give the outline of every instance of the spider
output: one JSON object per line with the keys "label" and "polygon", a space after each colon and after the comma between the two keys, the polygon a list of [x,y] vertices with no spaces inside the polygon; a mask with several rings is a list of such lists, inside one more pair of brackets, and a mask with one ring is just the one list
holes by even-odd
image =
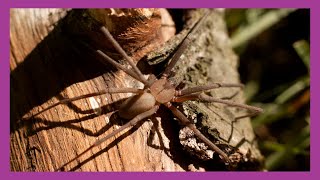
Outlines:
{"label": "spider", "polygon": [[133,62],[132,58],[128,55],[114,38],[106,27],[101,26],[99,30],[131,67],[130,69],[119,63],[100,50],[95,50],[95,52],[100,58],[99,60],[103,63],[108,65],[110,64],[118,69],[123,71],[130,76],[144,85],[143,89],[125,87],[123,88],[108,88],[102,91],[88,94],[72,98],[67,98],[40,111],[32,116],[33,117],[38,115],[58,105],[67,103],[81,99],[111,93],[109,94],[122,93],[133,93],[134,95],[126,99],[121,105],[118,111],[119,117],[129,120],[129,121],[118,129],[93,143],[92,145],[69,161],[57,168],[56,171],[61,171],[66,166],[97,146],[119,133],[128,128],[135,125],[156,113],[160,106],[164,106],[170,110],[180,123],[192,130],[196,137],[208,146],[212,150],[217,153],[226,164],[230,163],[229,155],[212,142],[198,130],[194,123],[189,120],[175,105],[175,103],[181,103],[187,101],[198,101],[218,103],[250,110],[256,113],[262,112],[261,108],[238,103],[231,101],[212,97],[205,94],[202,92],[218,88],[226,88],[231,87],[242,88],[243,84],[221,83],[216,83],[181,89],[179,87],[180,83],[174,83],[168,78],[173,74],[172,70],[191,41],[190,35],[197,30],[205,20],[209,14],[208,10],[195,24],[192,28],[189,33],[179,46],[172,58],[159,78],[151,74],[147,79]]}

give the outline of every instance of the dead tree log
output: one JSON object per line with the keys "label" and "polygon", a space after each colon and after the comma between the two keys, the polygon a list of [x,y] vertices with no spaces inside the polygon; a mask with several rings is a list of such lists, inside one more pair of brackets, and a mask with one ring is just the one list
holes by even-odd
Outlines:
{"label": "dead tree log", "polygon": [[[201,10],[185,11],[185,28],[174,38],[165,43],[163,27],[160,20],[165,16],[157,9],[123,10],[78,10],[52,9],[11,9],[10,34],[11,52],[10,56],[11,110],[11,153],[10,158],[12,171],[52,171],[82,152],[97,140],[122,125],[124,120],[119,119],[116,110],[121,101],[129,94],[104,95],[57,106],[30,119],[25,119],[62,99],[100,91],[107,87],[141,87],[141,85],[120,70],[102,65],[96,58],[79,40],[94,42],[94,46],[107,50],[114,57],[122,58],[114,53],[109,43],[94,32],[90,24],[91,18],[106,24],[118,41],[146,74],[161,72],[170,55],[181,41],[194,21],[199,18]],[[204,162],[193,157],[183,150],[178,138],[180,127],[166,108],[160,110],[156,117],[124,132],[92,150],[66,167],[67,171],[186,171],[191,163],[209,170],[229,169],[218,158]],[[186,51],[175,69],[176,75],[187,82],[187,86],[212,82],[239,82],[237,70],[237,58],[231,49],[223,20],[223,12],[214,10],[205,24],[197,34],[193,43]],[[246,111],[214,104],[186,103],[181,107],[189,118],[197,121],[198,127],[217,140],[225,150],[237,154],[241,161],[230,169],[260,169],[261,156],[254,141],[254,134],[249,119],[236,119]],[[218,97],[228,97],[240,91],[234,89],[212,90],[211,95]],[[244,102],[240,92],[233,99],[238,102]]]}

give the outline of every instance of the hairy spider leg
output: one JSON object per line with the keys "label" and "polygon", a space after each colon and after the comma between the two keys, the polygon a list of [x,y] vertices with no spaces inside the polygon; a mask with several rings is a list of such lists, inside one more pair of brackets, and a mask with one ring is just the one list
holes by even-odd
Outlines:
{"label": "hairy spider leg", "polygon": [[112,64],[114,66],[119,69],[123,70],[124,72],[132,77],[137,80],[145,84],[134,71],[131,70],[126,68],[126,67],[117,62],[113,59],[100,50],[96,50],[96,53],[104,59],[106,61],[100,61],[106,65],[110,65],[108,63]]}
{"label": "hairy spider leg", "polygon": [[184,39],[173,56],[171,60],[167,66],[164,72],[163,73],[161,78],[167,78],[170,74],[172,70],[180,58],[184,51],[189,45],[192,39],[191,36],[194,32],[196,32],[203,23],[208,16],[210,12],[209,9],[194,25],[188,34]]}
{"label": "hairy spider leg", "polygon": [[223,83],[211,83],[213,84],[203,85],[194,87],[186,88],[178,91],[177,90],[175,95],[178,96],[182,96],[199,92],[201,92],[218,88],[230,87],[234,87],[243,88],[244,86],[243,84]]}
{"label": "hairy spider leg", "polygon": [[190,122],[190,121],[185,115],[169,102],[164,105],[171,110],[174,115],[178,118],[183,125],[185,125],[191,129],[199,139],[209,146],[209,148],[218,153],[227,164],[230,161],[227,154],[224,152],[217,146],[213,143],[200,132],[196,127],[194,123]]}
{"label": "hairy spider leg", "polygon": [[[214,144],[200,132],[192,122],[190,122],[188,118],[180,111],[170,103],[166,103],[168,104],[165,104],[181,122],[192,130],[198,138],[204,142],[211,149],[218,153],[226,163],[230,162],[228,155],[224,152],[217,146]],[[206,102],[212,102],[225,104],[231,106],[238,107],[250,110],[255,112],[255,114],[262,112],[263,110],[260,108],[243,104],[238,103],[227,100],[224,100],[211,97],[202,93],[193,93],[195,94],[190,94],[182,96],[174,97],[172,101],[173,102],[184,102],[190,100],[198,100]],[[199,89],[193,88],[188,88],[186,92],[199,91]],[[246,115],[236,118],[238,119],[248,117],[254,115],[254,114],[249,114],[251,115]],[[204,88],[210,88],[208,87],[203,88],[206,90],[208,90]],[[238,87],[240,86],[235,86]]]}
{"label": "hairy spider leg", "polygon": [[108,88],[100,92],[92,93],[87,94],[76,97],[71,98],[67,98],[60,101],[54,104],[53,104],[31,116],[25,119],[26,120],[30,119],[52,108],[58,105],[63,104],[69,103],[74,101],[86,98],[92,97],[109,93],[111,94],[120,93],[132,93],[139,94],[143,93],[143,91],[142,89],[130,88]]}
{"label": "hairy spider leg", "polygon": [[194,94],[190,94],[188,95],[175,97],[173,100],[173,102],[184,102],[190,100],[199,100],[203,102],[209,102],[225,104],[230,106],[237,107],[245,109],[252,111],[256,113],[260,113],[263,112],[263,109],[256,107],[244,104],[233,102],[234,101],[220,99],[209,96],[202,93],[196,93]]}
{"label": "hairy spider leg", "polygon": [[119,44],[113,37],[109,31],[106,27],[102,26],[100,29],[100,30],[105,36],[117,51],[123,56],[133,69],[133,72],[138,76],[138,80],[142,82],[144,84],[149,87],[150,85],[150,84],[147,80],[143,75],[141,72],[136,66],[133,61],[131,57],[127,55],[127,54]]}
{"label": "hairy spider leg", "polygon": [[75,160],[82,156],[90,150],[95,147],[99,145],[117,134],[121,132],[127,128],[131,126],[135,126],[137,123],[150,116],[157,112],[157,111],[159,108],[159,106],[157,105],[153,107],[153,108],[138,115],[122,126],[118,129],[109,134],[101,139],[98,140],[94,143],[88,148],[84,151],[75,157],[58,168],[54,171],[60,171],[66,166]]}
{"label": "hairy spider leg", "polygon": [[91,47],[85,42],[81,40],[77,39],[74,39],[74,41],[76,41],[81,44],[86,48],[87,48],[89,52],[94,52],[99,56],[102,58],[97,58],[100,62],[107,66],[109,66],[111,64],[117,68],[124,71],[124,72],[138,81],[143,82],[139,76],[133,71],[132,70],[127,68],[119,63],[115,60],[100,50],[97,50]]}

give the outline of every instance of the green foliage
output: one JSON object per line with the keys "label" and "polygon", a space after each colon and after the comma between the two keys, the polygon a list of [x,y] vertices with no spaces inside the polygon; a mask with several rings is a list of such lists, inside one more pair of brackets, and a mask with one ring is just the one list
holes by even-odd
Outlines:
{"label": "green foliage", "polygon": [[[260,148],[265,157],[265,168],[268,170],[310,170],[310,108],[310,78],[309,74],[310,70],[310,62],[309,37],[301,36],[299,31],[306,29],[306,33],[309,27],[305,27],[293,29],[284,29],[291,24],[297,23],[297,27],[301,26],[299,21],[310,21],[310,10],[284,9],[232,9],[227,11],[226,16],[228,28],[231,38],[231,42],[240,58],[240,68],[250,70],[240,75],[246,85],[245,92],[250,104],[254,104],[264,109],[264,113],[252,119],[253,126],[259,139]],[[286,33],[278,35],[283,31],[298,31],[290,34],[286,38]],[[269,39],[280,40],[269,44]],[[278,76],[270,74],[272,72],[280,72]],[[270,79],[262,77],[280,77],[278,79],[274,78]],[[285,44],[279,49],[278,44]],[[257,51],[261,53],[265,51],[266,55],[257,53]],[[299,16],[302,14],[307,14],[307,16]],[[264,70],[267,66],[271,69]],[[263,47],[262,50],[256,47]],[[302,20],[297,18],[302,17]]]}

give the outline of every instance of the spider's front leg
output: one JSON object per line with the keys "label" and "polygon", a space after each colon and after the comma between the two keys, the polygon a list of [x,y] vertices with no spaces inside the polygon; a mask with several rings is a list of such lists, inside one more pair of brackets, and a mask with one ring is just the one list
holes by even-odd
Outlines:
{"label": "spider's front leg", "polygon": [[197,87],[192,87],[177,91],[176,90],[175,96],[180,96],[189,95],[194,93],[201,92],[218,88],[227,88],[234,87],[243,88],[244,86],[243,84],[225,83],[212,83],[212,84],[196,86]]}
{"label": "spider's front leg", "polygon": [[253,112],[252,114],[247,115],[240,117],[242,118],[252,116],[263,112],[263,109],[262,109],[258,107],[248,105],[235,102],[228,100],[221,99],[212,97],[204,94],[205,93],[193,93],[195,94],[190,94],[182,96],[175,97],[173,100],[173,102],[183,102],[191,100],[198,100],[204,102],[208,102],[219,103],[227,105],[234,107],[237,107],[249,110]]}

